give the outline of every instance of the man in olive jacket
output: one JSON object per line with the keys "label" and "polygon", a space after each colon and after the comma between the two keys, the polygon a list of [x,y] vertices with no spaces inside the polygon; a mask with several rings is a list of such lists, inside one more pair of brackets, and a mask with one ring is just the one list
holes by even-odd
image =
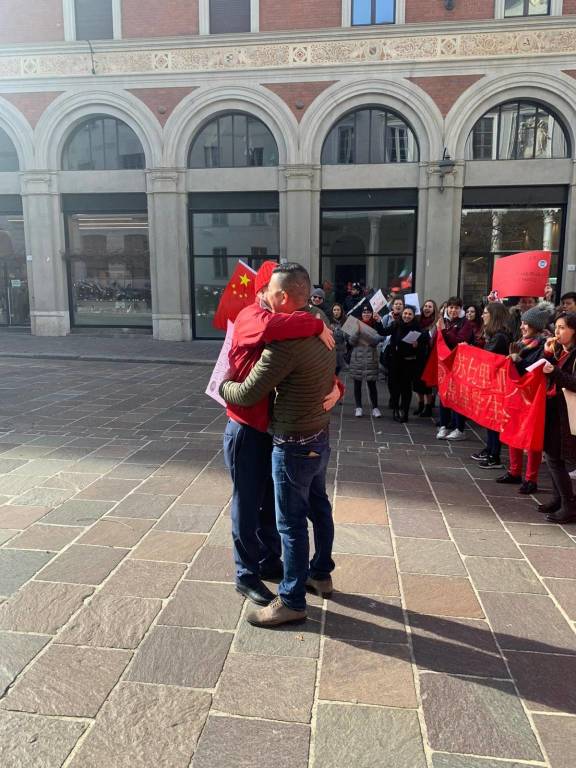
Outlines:
{"label": "man in olive jacket", "polygon": [[[333,569],[332,550],[334,531],[331,505],[326,492],[326,472],[330,455],[329,430],[330,413],[324,409],[324,400],[333,388],[336,357],[316,336],[273,343],[266,346],[259,361],[243,383],[225,381],[220,388],[221,395],[229,404],[249,406],[259,401],[275,389],[272,419],[273,443],[272,469],[274,482],[277,523],[282,542],[284,561],[284,577],[278,588],[278,597],[266,607],[248,614],[246,620],[257,626],[275,626],[289,622],[301,621],[306,618],[306,585],[327,596],[332,590],[331,573]],[[268,288],[268,302],[274,312],[290,313],[305,307],[310,295],[310,280],[307,271],[299,264],[282,264],[273,271]],[[310,564],[307,518],[312,520],[316,552]]]}

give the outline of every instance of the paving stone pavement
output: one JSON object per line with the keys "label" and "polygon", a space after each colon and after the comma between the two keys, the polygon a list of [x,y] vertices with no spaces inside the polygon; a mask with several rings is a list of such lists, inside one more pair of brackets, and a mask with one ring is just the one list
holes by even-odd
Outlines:
{"label": "paving stone pavement", "polygon": [[[307,624],[278,630],[258,630],[245,623],[246,602],[234,591],[229,518],[230,483],[220,450],[225,413],[203,394],[210,367],[151,363],[1,358],[0,363],[0,747],[3,768],[377,768],[574,768],[576,749],[576,527],[546,525],[532,500],[519,497],[515,487],[499,486],[468,457],[478,446],[480,431],[469,430],[466,443],[437,443],[432,420],[413,419],[405,426],[390,420],[353,419],[349,398],[333,412],[330,482],[336,524],[335,593],[330,601],[311,597]],[[550,481],[542,471],[543,500]]]}

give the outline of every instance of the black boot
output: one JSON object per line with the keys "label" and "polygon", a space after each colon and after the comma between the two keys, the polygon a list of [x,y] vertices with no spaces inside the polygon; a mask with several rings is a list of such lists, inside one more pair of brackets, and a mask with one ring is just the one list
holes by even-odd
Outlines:
{"label": "black boot", "polygon": [[537,511],[542,514],[552,514],[558,512],[561,508],[562,505],[561,500],[558,496],[550,502],[545,504],[538,504]]}
{"label": "black boot", "polygon": [[407,423],[409,420],[409,416],[407,411],[405,411],[404,413],[403,411],[401,418],[399,419],[400,423]]}
{"label": "black boot", "polygon": [[413,415],[416,416],[421,416],[425,408],[425,406],[423,403],[419,403],[418,407],[413,411]]}
{"label": "black boot", "polygon": [[401,421],[399,409],[394,409],[393,412],[393,420],[399,422]]}
{"label": "black boot", "polygon": [[433,413],[432,412],[432,406],[431,404],[427,404],[419,415],[422,417],[432,417]]}
{"label": "black boot", "polygon": [[576,503],[573,498],[572,501],[568,503],[563,503],[561,508],[557,512],[546,515],[546,519],[550,522],[559,524],[563,524],[576,522]]}

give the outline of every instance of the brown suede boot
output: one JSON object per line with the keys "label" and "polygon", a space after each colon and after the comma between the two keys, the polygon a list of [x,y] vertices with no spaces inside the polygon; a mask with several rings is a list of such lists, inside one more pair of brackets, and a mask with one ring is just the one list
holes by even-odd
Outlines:
{"label": "brown suede boot", "polygon": [[247,613],[246,619],[251,625],[259,627],[273,627],[288,623],[293,623],[302,622],[306,620],[307,615],[306,611],[295,611],[290,609],[284,605],[280,597],[276,597],[269,605],[263,608]]}
{"label": "brown suede boot", "polygon": [[307,589],[324,598],[330,598],[333,592],[333,584],[332,579],[330,576],[326,579],[316,579],[309,577],[306,583]]}

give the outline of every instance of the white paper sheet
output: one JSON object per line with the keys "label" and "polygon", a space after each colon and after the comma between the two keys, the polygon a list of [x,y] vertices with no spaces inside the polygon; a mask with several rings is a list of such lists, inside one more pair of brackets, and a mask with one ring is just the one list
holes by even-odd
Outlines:
{"label": "white paper sheet", "polygon": [[421,332],[415,331],[411,331],[401,340],[406,343],[411,344],[417,341],[421,335]]}
{"label": "white paper sheet", "polygon": [[526,368],[526,372],[531,372],[546,364],[547,360],[543,358],[542,358]]}
{"label": "white paper sheet", "polygon": [[219,394],[219,390],[221,383],[225,380],[229,367],[229,353],[232,343],[234,324],[228,320],[226,336],[217,361],[214,368],[209,382],[205,392],[209,396],[224,407],[226,407],[226,403]]}
{"label": "white paper sheet", "polygon": [[385,306],[387,302],[380,288],[372,297],[369,302],[372,308],[375,313],[379,313],[381,309]]}
{"label": "white paper sheet", "polygon": [[420,316],[421,312],[419,297],[417,293],[411,294],[405,294],[404,299],[405,306],[410,306],[415,308],[415,314]]}
{"label": "white paper sheet", "polygon": [[360,321],[356,318],[350,315],[342,325],[342,330],[346,335],[350,336],[357,332]]}

